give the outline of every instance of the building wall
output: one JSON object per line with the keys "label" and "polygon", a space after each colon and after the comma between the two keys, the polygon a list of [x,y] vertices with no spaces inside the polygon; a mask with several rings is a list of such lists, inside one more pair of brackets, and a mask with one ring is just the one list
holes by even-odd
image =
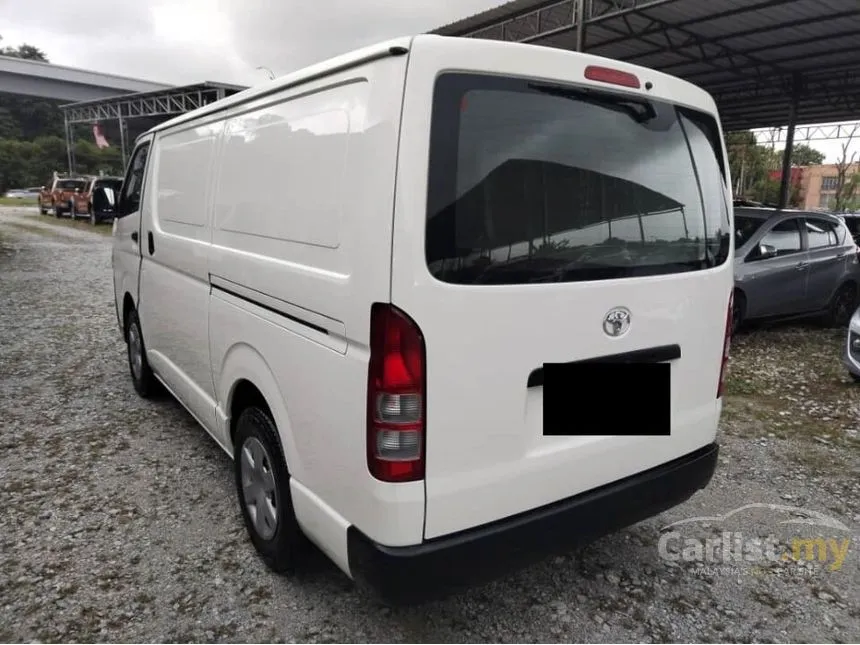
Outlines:
{"label": "building wall", "polygon": [[[837,166],[833,164],[821,164],[823,165],[808,166],[804,167],[801,177],[801,209],[821,209],[828,210],[833,207],[832,203],[835,198],[837,175]],[[855,172],[860,172],[860,164],[853,164],[848,172],[848,176]],[[854,195],[860,197],[860,191]]]}

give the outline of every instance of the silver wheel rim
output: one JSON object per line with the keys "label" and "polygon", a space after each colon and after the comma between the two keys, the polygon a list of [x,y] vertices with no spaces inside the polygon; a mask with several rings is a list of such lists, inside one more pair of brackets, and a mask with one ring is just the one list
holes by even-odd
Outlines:
{"label": "silver wheel rim", "polygon": [[256,437],[250,437],[244,442],[239,455],[239,464],[243,498],[244,504],[256,533],[264,540],[272,539],[277,529],[279,503],[271,457],[261,442]]}
{"label": "silver wheel rim", "polygon": [[142,350],[142,345],[140,332],[136,323],[132,323],[129,328],[129,337],[128,341],[130,364],[133,376],[137,380],[141,379],[143,361]]}

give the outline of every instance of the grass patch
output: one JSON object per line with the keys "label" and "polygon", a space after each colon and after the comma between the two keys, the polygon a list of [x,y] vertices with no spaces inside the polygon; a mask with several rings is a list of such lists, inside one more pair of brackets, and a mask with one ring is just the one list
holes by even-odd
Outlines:
{"label": "grass patch", "polygon": [[750,438],[773,436],[786,439],[803,439],[822,443],[822,439],[835,445],[854,444],[859,419],[857,411],[860,401],[860,389],[851,380],[840,360],[846,330],[811,326],[781,326],[738,335],[733,343],[728,375],[723,420],[727,433]]}
{"label": "grass patch", "polygon": [[45,232],[51,229],[37,224],[34,222],[42,222],[50,227],[73,229],[99,234],[105,236],[112,236],[112,225],[109,223],[101,223],[95,226],[91,225],[88,220],[79,219],[75,220],[66,217],[58,218],[48,215],[44,216],[38,215],[33,217],[34,224],[25,223],[7,222],[11,226],[16,226],[34,232]]}
{"label": "grass patch", "polygon": [[38,206],[38,199],[9,198],[5,197],[0,197],[0,206],[21,206],[19,207]]}

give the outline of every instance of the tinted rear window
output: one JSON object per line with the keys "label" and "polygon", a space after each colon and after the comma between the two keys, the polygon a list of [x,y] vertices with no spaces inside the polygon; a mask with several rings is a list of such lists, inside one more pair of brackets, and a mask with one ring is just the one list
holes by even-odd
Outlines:
{"label": "tinted rear window", "polygon": [[730,227],[717,125],[711,117],[658,102],[638,103],[629,96],[569,86],[544,85],[519,79],[447,73],[436,82],[432,123],[426,245],[426,258],[431,272],[442,281],[469,284],[508,284],[611,279],[697,270],[719,265],[727,258],[730,245]]}
{"label": "tinted rear window", "polygon": [[59,180],[57,183],[57,188],[61,190],[74,190],[75,188],[79,188],[83,189],[87,182],[80,180]]}

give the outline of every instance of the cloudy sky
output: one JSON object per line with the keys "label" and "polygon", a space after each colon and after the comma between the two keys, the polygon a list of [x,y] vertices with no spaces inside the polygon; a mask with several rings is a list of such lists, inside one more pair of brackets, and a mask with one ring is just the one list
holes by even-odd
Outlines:
{"label": "cloudy sky", "polygon": [[267,79],[265,73],[254,68],[264,65],[278,75],[346,51],[384,39],[426,31],[502,3],[503,0],[23,0],[0,0],[0,34],[7,46],[26,42],[42,48],[52,62],[168,83],[183,84],[209,80],[247,85]]}
{"label": "cloudy sky", "polygon": [[[53,63],[174,84],[190,84],[205,80],[250,85],[264,81],[268,75],[257,66],[266,66],[279,75],[342,52],[388,38],[422,32],[504,3],[500,0],[0,0],[0,33],[4,45],[32,44],[42,49]],[[825,153],[830,163],[839,155],[839,141],[823,141],[810,144]]]}

